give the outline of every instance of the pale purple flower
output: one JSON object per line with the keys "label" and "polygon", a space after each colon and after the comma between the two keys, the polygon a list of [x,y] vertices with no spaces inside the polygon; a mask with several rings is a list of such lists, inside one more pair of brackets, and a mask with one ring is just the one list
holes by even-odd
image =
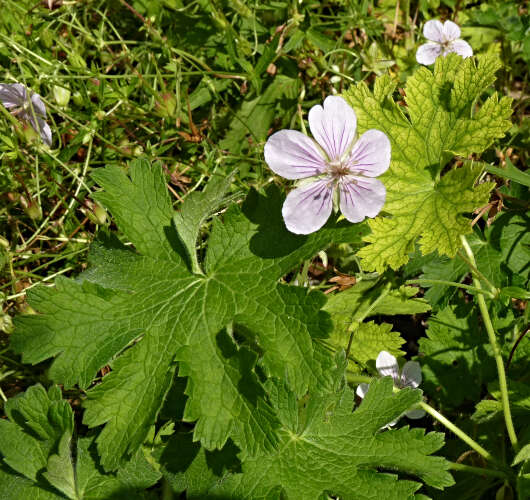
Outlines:
{"label": "pale purple flower", "polygon": [[317,105],[311,108],[308,118],[310,128],[315,140],[295,130],[282,130],[269,137],[264,149],[265,161],[276,174],[288,179],[304,179],[297,188],[289,193],[283,205],[282,213],[287,229],[295,234],[308,234],[318,230],[325,224],[331,213],[335,202],[346,219],[356,224],[368,217],[376,217],[385,203],[386,191],[384,185],[375,177],[388,170],[391,153],[390,141],[384,133],[378,130],[368,130],[355,142],[356,114],[343,98],[336,96],[327,96],[323,106]]}
{"label": "pale purple flower", "polygon": [[[422,383],[422,376],[420,364],[414,361],[407,361],[404,365],[401,372],[396,358],[386,351],[381,351],[376,360],[376,367],[381,377],[388,376],[392,377],[394,383],[394,387],[401,389],[407,387],[416,388]],[[411,409],[404,414],[409,418],[414,419],[422,418],[425,414],[425,411],[420,409]],[[360,398],[364,398],[369,388],[369,384],[361,383],[357,388],[356,393]],[[399,418],[384,426],[387,427],[395,425]]]}
{"label": "pale purple flower", "polygon": [[12,84],[0,84],[0,101],[6,109],[10,110],[13,115],[26,122],[30,123],[34,130],[38,132],[44,142],[50,147],[52,143],[52,135],[50,127],[45,121],[46,115],[46,109],[40,95],[32,92],[23,85],[18,83]]}
{"label": "pale purple flower", "polygon": [[424,37],[431,41],[420,46],[417,51],[416,56],[418,63],[425,65],[429,65],[433,64],[438,56],[444,56],[449,53],[453,52],[465,58],[469,57],[473,55],[473,51],[470,45],[465,41],[460,39],[461,32],[459,26],[453,22],[448,20],[443,23],[437,20],[430,20],[425,23],[423,30]]}

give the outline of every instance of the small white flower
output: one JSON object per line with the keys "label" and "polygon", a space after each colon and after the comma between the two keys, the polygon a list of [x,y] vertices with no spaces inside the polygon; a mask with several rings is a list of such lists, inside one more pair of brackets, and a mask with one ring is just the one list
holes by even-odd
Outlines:
{"label": "small white flower", "polygon": [[469,57],[473,55],[473,51],[470,45],[465,41],[460,39],[461,32],[459,26],[451,21],[446,21],[442,24],[439,20],[430,20],[425,23],[423,30],[424,37],[431,41],[420,46],[417,51],[416,56],[418,63],[425,65],[429,65],[433,64],[438,56],[445,56],[449,53],[453,52],[465,58]]}
{"label": "small white flower", "polygon": [[13,115],[26,122],[29,122],[35,131],[39,133],[43,141],[50,147],[52,143],[52,135],[50,127],[45,121],[46,115],[46,109],[40,95],[31,91],[23,85],[18,83],[12,84],[4,84],[0,83],[0,102],[6,109],[10,110]]}
{"label": "small white flower", "polygon": [[[421,368],[419,363],[414,361],[407,361],[400,372],[397,360],[393,355],[385,351],[381,351],[376,360],[376,367],[379,373],[382,377],[387,376],[391,376],[395,387],[399,389],[407,387],[416,388],[421,384],[422,380]],[[417,419],[421,418],[425,415],[425,411],[420,409],[413,409],[406,412],[405,416],[412,419]],[[361,383],[357,388],[356,393],[360,398],[364,398],[369,388],[369,384]],[[387,427],[395,425],[399,418],[384,426]]]}

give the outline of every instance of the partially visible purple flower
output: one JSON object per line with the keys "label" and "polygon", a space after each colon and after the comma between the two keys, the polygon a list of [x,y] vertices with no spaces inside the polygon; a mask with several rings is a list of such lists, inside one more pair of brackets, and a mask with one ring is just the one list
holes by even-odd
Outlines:
{"label": "partially visible purple flower", "polygon": [[[414,361],[407,361],[400,372],[398,363],[396,358],[386,351],[381,351],[376,360],[376,367],[381,377],[387,376],[391,376],[396,388],[401,389],[407,387],[416,388],[422,383],[422,376],[420,364]],[[420,409],[411,409],[404,414],[409,418],[414,419],[422,418],[425,414],[425,411]],[[356,393],[360,398],[364,398],[369,388],[369,384],[361,383],[357,388]],[[395,425],[399,418],[384,426],[387,427]]]}
{"label": "partially visible purple flower", "polygon": [[473,51],[470,45],[465,41],[460,39],[461,32],[459,27],[453,21],[446,21],[442,24],[439,20],[430,20],[425,23],[423,30],[424,37],[431,41],[420,46],[417,51],[416,56],[418,63],[425,65],[429,65],[433,64],[438,56],[445,56],[449,53],[453,52],[465,58],[469,57],[473,55]]}
{"label": "partially visible purple flower", "polygon": [[288,230],[297,234],[309,234],[321,228],[330,216],[335,201],[346,219],[354,223],[360,222],[367,217],[375,217],[384,205],[386,194],[385,186],[375,178],[387,170],[389,166],[391,153],[390,141],[384,133],[378,130],[368,130],[355,143],[356,114],[343,98],[336,96],[327,96],[323,106],[317,105],[311,108],[308,119],[310,128],[315,140],[295,130],[282,130],[269,137],[264,149],[265,161],[276,174],[288,179],[307,179],[289,193],[283,206],[282,213]]}
{"label": "partially visible purple flower", "polygon": [[34,129],[39,133],[43,141],[50,147],[52,143],[52,135],[50,127],[45,121],[46,115],[46,109],[40,95],[32,92],[23,85],[18,83],[13,84],[0,84],[0,101],[6,109],[10,110],[13,115],[24,121],[29,122]]}

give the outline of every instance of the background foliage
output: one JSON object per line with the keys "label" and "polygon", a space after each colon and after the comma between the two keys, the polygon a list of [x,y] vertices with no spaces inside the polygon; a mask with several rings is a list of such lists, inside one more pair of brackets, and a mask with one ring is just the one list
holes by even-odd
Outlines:
{"label": "background foliage", "polygon": [[[444,282],[471,284],[468,264],[459,255],[459,232],[467,233],[485,289],[502,290],[489,307],[505,361],[515,422],[522,444],[528,442],[528,324],[529,235],[526,167],[529,139],[527,63],[530,59],[529,14],[521,2],[392,1],[266,2],[104,0],[49,2],[3,0],[0,22],[0,64],[3,82],[22,82],[44,97],[54,138],[52,150],[41,150],[0,114],[0,393],[3,417],[0,421],[0,498],[168,498],[182,494],[190,498],[319,497],[325,490],[343,498],[361,498],[366,491],[385,491],[396,498],[492,498],[496,493],[529,492],[528,450],[516,456],[506,446],[494,360],[471,290],[447,286]],[[377,99],[392,99],[395,117],[407,108],[420,144],[440,145],[434,169],[428,151],[417,157],[425,171],[412,184],[410,166],[393,151],[396,165],[385,181],[390,193],[384,225],[399,222],[399,233],[376,224],[352,226],[336,222],[304,241],[285,232],[279,212],[284,182],[272,176],[263,160],[263,144],[270,133],[281,128],[300,128],[309,108],[331,93],[346,91],[358,114],[360,126],[386,129],[383,117],[369,125],[363,111],[377,108]],[[373,362],[381,350],[418,359],[422,365],[424,396],[507,466],[516,460],[518,478],[477,477],[465,472],[452,472],[457,485],[452,486],[445,458],[482,468],[485,462],[451,434],[427,417],[389,434],[376,431],[422,398],[418,390],[392,394],[387,380],[378,381],[352,417],[353,393],[341,380],[375,372]],[[414,56],[425,20],[442,17],[456,20],[486,70],[474,94],[464,70],[451,67],[452,80],[464,82],[458,116],[443,116],[448,126],[438,137],[423,137],[426,117],[444,113],[443,103],[426,113],[422,95],[445,83],[424,68],[418,71]],[[457,220],[463,229],[447,236],[434,213],[443,213],[451,228]],[[464,187],[467,202],[453,203]],[[56,280],[56,288],[35,287]],[[350,327],[357,332],[349,346]]]}

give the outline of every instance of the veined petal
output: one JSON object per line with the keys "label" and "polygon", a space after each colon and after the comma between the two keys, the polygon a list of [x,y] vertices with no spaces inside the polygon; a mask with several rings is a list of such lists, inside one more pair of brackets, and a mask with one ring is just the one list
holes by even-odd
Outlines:
{"label": "veined petal", "polygon": [[34,93],[31,97],[31,100],[34,110],[37,115],[41,115],[44,119],[46,116],[46,109],[41,97],[39,94]]}
{"label": "veined petal", "polygon": [[426,413],[424,410],[420,409],[413,409],[411,410],[410,410],[405,413],[406,417],[410,418],[411,419],[419,419],[424,417]]}
{"label": "veined petal", "polygon": [[364,176],[373,177],[380,175],[388,169],[390,163],[391,153],[391,146],[388,137],[382,132],[378,130],[372,129],[365,132],[359,139],[354,146],[351,152],[348,163],[352,173],[359,173]]}
{"label": "veined petal", "polygon": [[52,136],[51,129],[47,122],[38,115],[36,115],[36,120],[35,118],[30,110],[27,110],[20,114],[20,118],[30,123],[34,130],[39,133],[40,137],[49,147],[52,143]]}
{"label": "veined petal", "polygon": [[39,129],[40,135],[44,143],[51,147],[52,143],[52,134],[51,129],[47,122],[38,116],[37,118],[39,125],[40,131]]}
{"label": "veined petal", "polygon": [[443,25],[443,32],[444,42],[449,41],[460,39],[461,31],[458,25],[448,19]]}
{"label": "veined petal", "polygon": [[422,376],[421,367],[419,363],[415,361],[407,361],[403,367],[401,377],[401,387],[408,387],[417,388],[421,384],[422,380]]}
{"label": "veined petal", "polygon": [[381,210],[384,205],[386,197],[386,190],[382,182],[376,179],[367,177],[358,177],[352,175],[344,179],[340,185],[340,209],[345,218],[351,222],[356,223],[360,222],[367,217],[375,217]]}
{"label": "veined petal", "polygon": [[381,351],[378,356],[376,360],[376,367],[381,376],[391,376],[396,384],[399,380],[399,367],[396,358],[392,355],[386,351]]}
{"label": "veined petal", "polygon": [[423,33],[426,38],[431,41],[441,43],[444,41],[443,37],[444,31],[444,27],[442,23],[438,20],[430,20],[425,23],[423,30]]}
{"label": "veined petal", "polygon": [[473,50],[469,43],[463,40],[454,40],[448,45],[447,52],[453,52],[465,58],[473,56]]}
{"label": "veined petal", "polygon": [[323,106],[317,105],[312,107],[309,113],[308,119],[311,131],[316,140],[319,144],[326,152],[330,160],[340,160],[351,144],[354,138],[356,129],[356,116],[354,111],[341,96],[328,96],[324,101]]}
{"label": "veined petal", "polygon": [[17,84],[0,84],[0,102],[8,109],[21,106],[24,104],[27,93],[25,87],[21,84],[15,83]]}
{"label": "veined petal", "polygon": [[324,172],[326,165],[323,155],[313,140],[306,136],[300,132],[293,130],[282,130],[271,135],[265,144],[264,151],[265,161],[271,169],[277,174],[288,179],[299,179],[314,176]]}
{"label": "veined petal", "polygon": [[329,179],[324,178],[295,189],[289,193],[283,205],[282,213],[287,229],[296,234],[309,234],[318,230],[325,224],[331,213],[332,209],[332,189],[329,185]]}
{"label": "veined petal", "polygon": [[369,387],[369,384],[365,383],[360,383],[362,384],[359,384],[356,390],[356,395],[363,399],[368,391]]}
{"label": "veined petal", "polygon": [[419,47],[416,53],[416,59],[418,63],[425,65],[430,65],[434,63],[436,59],[442,52],[442,45],[436,42],[427,42]]}

